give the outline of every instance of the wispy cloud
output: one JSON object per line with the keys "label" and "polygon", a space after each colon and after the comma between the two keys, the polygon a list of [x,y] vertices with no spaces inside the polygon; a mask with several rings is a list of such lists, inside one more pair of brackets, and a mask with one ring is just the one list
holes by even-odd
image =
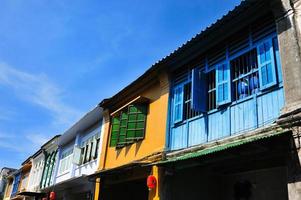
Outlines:
{"label": "wispy cloud", "polygon": [[44,74],[33,74],[23,71],[17,69],[5,63],[0,63],[0,84],[8,87],[13,90],[18,97],[31,103],[39,106],[48,110],[52,114],[53,118],[53,123],[64,124],[68,125],[76,120],[80,116],[81,112],[64,103],[62,95],[62,90],[55,84]]}
{"label": "wispy cloud", "polygon": [[47,142],[49,139],[46,135],[38,133],[31,133],[26,135],[26,139],[31,142],[31,143],[36,145],[39,146],[40,146]]}

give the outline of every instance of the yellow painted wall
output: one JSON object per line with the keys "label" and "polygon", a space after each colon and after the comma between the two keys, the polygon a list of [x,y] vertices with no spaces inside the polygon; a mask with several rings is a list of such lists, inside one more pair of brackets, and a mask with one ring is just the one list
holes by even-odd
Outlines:
{"label": "yellow painted wall", "polygon": [[[116,149],[115,147],[109,147],[108,143],[110,142],[110,134],[109,132],[110,128],[109,113],[104,112],[105,122],[105,128],[103,146],[101,157],[99,165],[99,170],[101,170],[113,168],[127,164],[133,161],[135,161],[154,153],[163,151],[165,146],[166,127],[168,107],[169,85],[168,78],[166,74],[162,74],[156,78],[158,78],[158,82],[136,96],[142,96],[150,99],[150,103],[148,109],[145,133],[145,138],[140,141],[127,146],[120,149]],[[133,99],[129,99],[130,102]]]}

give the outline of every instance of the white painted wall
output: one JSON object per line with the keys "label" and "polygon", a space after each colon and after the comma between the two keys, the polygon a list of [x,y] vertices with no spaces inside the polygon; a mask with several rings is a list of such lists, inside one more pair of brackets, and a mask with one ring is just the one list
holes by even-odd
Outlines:
{"label": "white painted wall", "polygon": [[44,154],[42,153],[36,157],[32,159],[32,167],[29,175],[28,190],[34,192],[36,192],[40,190],[40,184],[44,167]]}

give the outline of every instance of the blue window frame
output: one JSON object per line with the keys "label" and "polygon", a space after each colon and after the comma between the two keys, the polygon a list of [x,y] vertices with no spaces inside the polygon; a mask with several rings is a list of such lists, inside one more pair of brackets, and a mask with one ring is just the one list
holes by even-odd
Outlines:
{"label": "blue window frame", "polygon": [[21,177],[21,173],[19,173],[15,176],[14,180],[13,187],[11,194],[11,196],[13,196],[17,194],[20,181]]}
{"label": "blue window frame", "polygon": [[272,38],[269,39],[264,41],[257,46],[257,51],[259,74],[260,85],[260,89],[263,90],[275,85],[277,82],[276,77],[275,66],[275,62],[274,55]]}
{"label": "blue window frame", "polygon": [[183,103],[184,99],[183,90],[183,85],[179,85],[175,87],[173,91],[173,123],[177,123],[183,120]]}
{"label": "blue window frame", "polygon": [[230,80],[231,82],[230,72],[230,68],[228,62],[227,62],[217,65],[216,70],[216,85],[217,85],[216,89],[217,95],[216,102],[217,106],[220,106],[231,102],[231,87]]}

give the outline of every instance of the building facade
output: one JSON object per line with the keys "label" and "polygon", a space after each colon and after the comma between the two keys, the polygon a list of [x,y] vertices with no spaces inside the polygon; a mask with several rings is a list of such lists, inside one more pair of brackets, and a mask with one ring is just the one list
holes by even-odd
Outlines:
{"label": "building facade", "polygon": [[5,167],[1,169],[0,174],[0,200],[3,200],[5,196],[6,185],[10,182],[8,179],[9,175],[16,170],[14,169]]}
{"label": "building facade", "polygon": [[169,118],[165,158],[156,164],[162,172],[160,188],[162,199],[241,199],[300,199],[300,152],[300,138],[298,122],[300,95],[300,72],[301,68],[300,55],[300,1],[271,0],[261,1],[244,1],[232,11],[171,54],[167,59],[176,59],[181,56],[181,62],[175,63],[170,70],[171,84],[171,97],[169,103]]}
{"label": "building facade", "polygon": [[102,146],[103,126],[102,110],[100,107],[96,107],[88,113],[65,132],[58,140],[58,158],[53,177],[53,182],[49,187],[44,189],[43,191],[48,193],[54,191],[56,194],[57,199],[64,200],[90,200],[94,194],[94,182],[89,180],[87,176],[96,172],[100,156],[100,150]]}
{"label": "building facade", "polygon": [[165,147],[166,122],[169,87],[168,75],[164,71],[156,70],[145,76],[143,75],[129,86],[115,95],[110,99],[105,100],[99,105],[104,108],[105,131],[104,144],[101,153],[101,159],[99,165],[99,173],[95,176],[97,184],[95,199],[118,199],[122,198],[129,199],[158,199],[158,193],[153,191],[148,191],[146,184],[146,178],[151,174],[156,173],[152,167],[146,165],[160,158]]}

